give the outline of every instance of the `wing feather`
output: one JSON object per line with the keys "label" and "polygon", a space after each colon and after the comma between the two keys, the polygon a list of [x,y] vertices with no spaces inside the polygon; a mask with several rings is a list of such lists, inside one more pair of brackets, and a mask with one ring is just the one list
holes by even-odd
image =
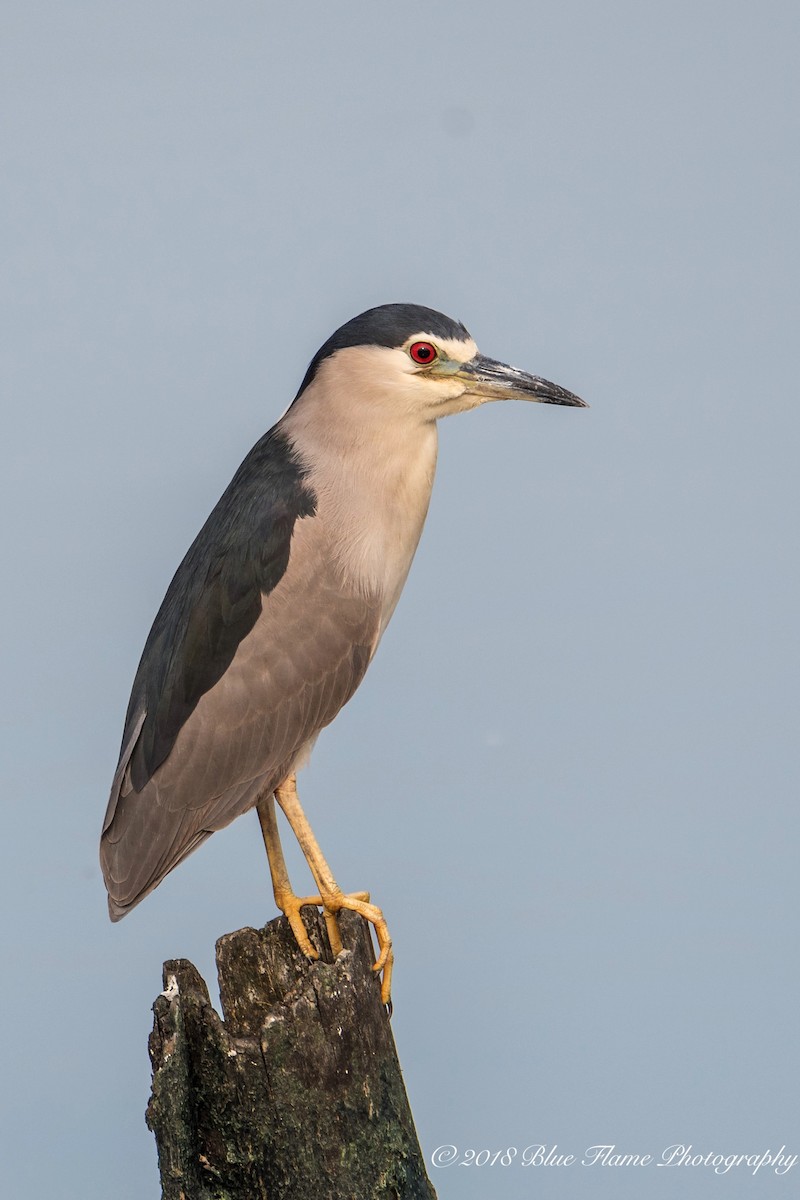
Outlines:
{"label": "wing feather", "polygon": [[272,591],[286,572],[294,526],[299,518],[313,516],[316,500],[305,480],[304,470],[286,438],[274,428],[251,450],[195,540],[173,578],[146,643],[134,683],[123,742],[143,711],[147,716],[129,763],[134,787],[140,791],[171,752],[180,731],[201,698],[225,675],[241,642],[253,628],[262,610],[263,597]]}
{"label": "wing feather", "polygon": [[[359,685],[377,643],[381,600],[346,590],[328,553],[325,534],[317,516],[295,524],[287,570],[270,593],[261,597],[262,609],[250,632],[240,641],[226,671],[197,701],[176,735],[170,752],[139,788],[135,772],[127,771],[102,843],[101,858],[109,892],[112,917],[118,919],[154,888],[169,871],[209,835],[252,806],[263,789],[273,788],[285,778],[309,741],[334,718]],[[141,729],[147,730],[148,714]]]}

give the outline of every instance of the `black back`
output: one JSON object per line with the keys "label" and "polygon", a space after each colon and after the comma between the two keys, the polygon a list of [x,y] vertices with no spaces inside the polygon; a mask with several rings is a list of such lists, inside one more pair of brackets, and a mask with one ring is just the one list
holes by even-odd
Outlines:
{"label": "black back", "polygon": [[262,610],[262,595],[272,591],[286,571],[295,520],[315,513],[316,499],[287,440],[275,428],[261,438],[246,457],[182,561],[168,589],[147,640],[132,689],[123,739],[124,748],[144,710],[148,714],[130,760],[133,788],[139,792],[169,754],[182,727],[204,693],[211,689],[230,666],[240,641],[251,631]]}

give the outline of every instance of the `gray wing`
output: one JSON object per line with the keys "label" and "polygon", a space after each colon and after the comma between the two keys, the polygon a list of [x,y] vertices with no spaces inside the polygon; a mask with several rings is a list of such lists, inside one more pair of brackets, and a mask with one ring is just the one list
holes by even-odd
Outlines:
{"label": "gray wing", "polygon": [[325,535],[303,467],[285,436],[275,427],[249,453],[176,572],[146,642],[129,703],[120,757],[103,826],[100,854],[112,919],[119,919],[205,838],[251,806],[262,788],[282,782],[304,745],[339,712],[360,682],[378,639],[378,599],[348,593],[329,558]]}
{"label": "gray wing", "polygon": [[[306,471],[277,425],[252,448],[191,546],[171,582],[148,637],[136,675],[127,714],[120,764],[127,748],[134,788],[140,791],[169,754],[180,731],[203,694],[210,690],[228,669],[241,641],[252,629],[262,610],[262,597],[272,591],[286,571],[295,522],[315,515],[317,498],[305,480]],[[104,828],[113,815],[113,792]]]}
{"label": "gray wing", "polygon": [[206,838],[252,806],[263,789],[276,787],[286,776],[306,744],[333,719],[359,685],[377,644],[380,606],[375,599],[345,592],[327,555],[317,519],[296,525],[288,568],[275,589],[263,599],[263,609],[251,632],[240,642],[229,668],[212,688],[203,694],[179,731],[170,754],[140,790],[135,789],[131,766],[138,734],[133,726],[133,745],[125,746],[115,782],[117,797],[100,845],[112,919],[119,919],[155,887],[185,857]]}

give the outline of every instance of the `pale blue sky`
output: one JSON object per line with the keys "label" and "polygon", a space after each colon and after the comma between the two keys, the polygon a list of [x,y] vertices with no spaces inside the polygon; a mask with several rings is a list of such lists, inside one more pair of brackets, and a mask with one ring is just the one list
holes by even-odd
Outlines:
{"label": "pale blue sky", "polygon": [[[444,423],[433,509],[404,596],[364,687],[320,742],[301,794],[329,860],[347,889],[369,888],[386,913],[397,949],[394,1028],[423,1147],[497,1148],[543,1142],[573,1153],[599,1141],[654,1155],[678,1140],[705,1152],[799,1151],[797,1091],[797,533],[800,19],[797,4],[478,3],[32,3],[6,5],[1,46],[5,160],[2,388],[7,411],[2,503],[5,525],[2,898],[5,995],[1,1129],[4,1189],[16,1199],[142,1200],[158,1194],[155,1145],[142,1120],[150,1082],[146,1043],[163,958],[188,956],[212,983],[215,937],[275,915],[256,818],[245,817],[214,838],[118,927],[109,925],[95,849],[133,675],[148,628],[174,568],[249,446],[283,412],[317,346],[343,321],[371,304],[408,299],[462,318],[484,352],[547,376],[587,398],[590,411],[498,404]],[[704,1170],[501,1169],[431,1171],[441,1200],[624,1200],[791,1195],[800,1165],[786,1178],[735,1171],[719,1183]]]}

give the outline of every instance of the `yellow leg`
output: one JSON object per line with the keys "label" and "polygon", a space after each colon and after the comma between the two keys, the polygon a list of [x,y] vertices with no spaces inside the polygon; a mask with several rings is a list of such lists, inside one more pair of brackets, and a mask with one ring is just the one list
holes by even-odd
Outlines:
{"label": "yellow leg", "polygon": [[368,893],[344,894],[336,882],[316,840],[298,799],[295,776],[291,775],[275,790],[275,796],[285,815],[296,837],[319,888],[327,922],[329,912],[335,920],[334,914],[344,908],[354,911],[374,926],[380,954],[372,969],[377,973],[382,972],[381,997],[384,1004],[390,1005],[391,978],[393,963],[392,943],[382,911],[376,906],[370,903]]}
{"label": "yellow leg", "polygon": [[[302,952],[312,959],[318,958],[318,954],[308,937],[299,910],[306,905],[323,907],[332,951],[335,957],[342,949],[341,939],[334,911],[324,908],[321,894],[298,898],[291,886],[280,839],[272,793],[259,798],[256,805],[268,859],[276,905],[288,919],[295,938]],[[369,902],[369,892],[353,893],[353,899]]]}
{"label": "yellow leg", "polygon": [[259,798],[256,805],[268,859],[276,905],[286,916],[296,940],[302,952],[312,959],[318,958],[318,954],[309,939],[300,915],[300,908],[305,905],[322,905],[321,895],[311,896],[302,898],[295,895],[291,887],[280,840],[275,811],[273,795],[270,793]]}

